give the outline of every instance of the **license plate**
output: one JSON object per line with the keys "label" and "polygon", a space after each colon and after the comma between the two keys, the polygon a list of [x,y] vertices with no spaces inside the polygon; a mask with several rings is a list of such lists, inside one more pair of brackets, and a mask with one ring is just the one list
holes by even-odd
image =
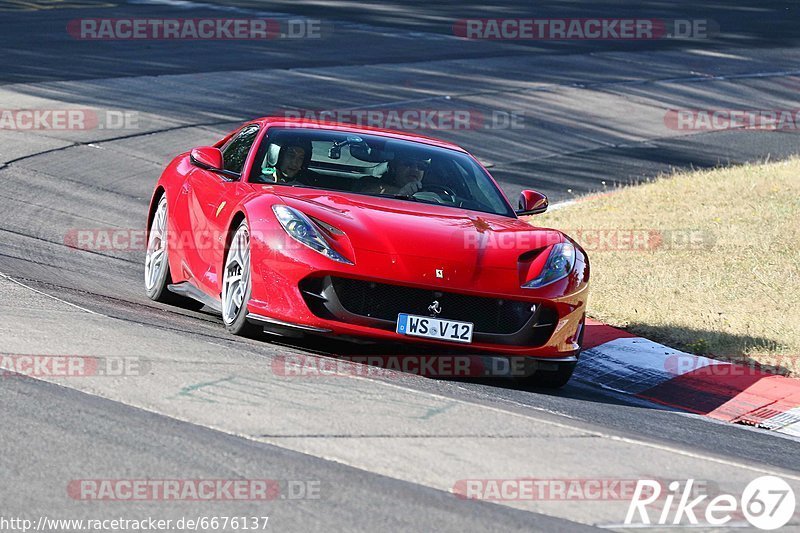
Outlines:
{"label": "license plate", "polygon": [[473,324],[471,323],[429,317],[406,314],[398,314],[397,329],[397,333],[406,335],[422,337],[453,342],[472,343],[473,328]]}

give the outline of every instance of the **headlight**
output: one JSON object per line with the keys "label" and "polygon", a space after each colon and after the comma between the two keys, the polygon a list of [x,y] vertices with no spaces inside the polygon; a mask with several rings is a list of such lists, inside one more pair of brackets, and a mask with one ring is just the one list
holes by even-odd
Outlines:
{"label": "headlight", "polygon": [[554,245],[551,251],[547,261],[540,275],[534,279],[524,284],[522,288],[539,288],[567,277],[573,270],[575,263],[575,250],[572,244],[565,242]]}
{"label": "headlight", "polygon": [[331,259],[342,263],[353,264],[353,263],[341,255],[332,247],[310,219],[300,211],[285,205],[274,205],[273,210],[278,220],[287,234],[295,240]]}

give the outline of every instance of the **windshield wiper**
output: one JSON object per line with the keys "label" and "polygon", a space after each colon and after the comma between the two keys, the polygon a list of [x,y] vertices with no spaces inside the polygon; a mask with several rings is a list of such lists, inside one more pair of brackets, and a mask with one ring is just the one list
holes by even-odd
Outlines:
{"label": "windshield wiper", "polygon": [[291,183],[284,183],[280,185],[284,185],[292,187],[304,188],[317,189],[334,190],[328,188],[310,185],[299,183],[289,184]]}
{"label": "windshield wiper", "polygon": [[393,194],[370,194],[370,196],[375,196],[380,197],[397,199],[408,200],[419,202],[424,202],[424,200],[415,197],[411,195]]}

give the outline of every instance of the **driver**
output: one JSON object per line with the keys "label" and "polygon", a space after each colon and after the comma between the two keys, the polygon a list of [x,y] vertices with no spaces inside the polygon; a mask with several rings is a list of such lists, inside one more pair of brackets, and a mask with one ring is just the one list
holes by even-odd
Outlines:
{"label": "driver", "polygon": [[275,167],[268,167],[263,170],[262,175],[262,179],[279,183],[285,183],[304,182],[304,178],[312,178],[308,175],[308,166],[311,160],[312,152],[312,145],[310,141],[302,138],[295,138],[289,140],[281,147],[277,163]]}
{"label": "driver", "polygon": [[410,196],[422,189],[422,181],[424,174],[428,167],[428,161],[410,152],[399,152],[395,158],[388,162],[388,168],[386,173],[381,177],[380,182],[365,192],[376,192],[380,194],[393,194],[405,196]]}

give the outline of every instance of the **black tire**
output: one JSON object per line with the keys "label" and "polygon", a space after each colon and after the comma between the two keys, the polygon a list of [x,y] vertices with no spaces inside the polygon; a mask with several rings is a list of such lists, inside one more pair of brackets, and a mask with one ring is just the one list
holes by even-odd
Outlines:
{"label": "black tire", "polygon": [[553,389],[560,388],[567,384],[571,377],[577,364],[576,362],[559,362],[556,370],[536,370],[533,375],[526,379],[527,384],[533,387]]}
{"label": "black tire", "polygon": [[[168,286],[173,283],[170,271],[168,257],[168,246],[164,251],[164,256],[162,260],[164,265],[157,277],[153,286],[148,288],[145,282],[145,290],[147,295],[151,300],[192,310],[198,310],[202,308],[204,304],[193,299],[187,298],[169,291]],[[157,205],[156,214],[164,203],[165,216],[168,215],[166,204],[166,196],[162,195]],[[152,231],[152,226],[156,221],[155,214],[150,224],[151,226],[148,232]]]}
{"label": "black tire", "polygon": [[[223,312],[223,322],[227,331],[234,335],[250,338],[256,338],[263,335],[263,329],[262,327],[252,323],[247,320],[247,303],[251,297],[252,289],[252,278],[248,275],[248,281],[243,299],[243,304],[236,313],[233,321],[229,323],[225,321]],[[234,237],[242,228],[249,233],[249,229],[246,220],[243,220],[233,233]],[[231,252],[231,245],[226,252],[223,264],[223,271],[228,263],[228,257]],[[224,307],[225,303],[223,300],[222,304]]]}
{"label": "black tire", "polygon": [[[557,389],[566,385],[571,378],[577,365],[577,360],[572,362],[547,363],[557,365],[556,370],[536,370],[534,374],[526,379],[528,385],[540,388]],[[581,331],[578,339],[578,343],[582,348],[585,330],[585,314],[581,322]],[[580,352],[575,355],[578,360]]]}

